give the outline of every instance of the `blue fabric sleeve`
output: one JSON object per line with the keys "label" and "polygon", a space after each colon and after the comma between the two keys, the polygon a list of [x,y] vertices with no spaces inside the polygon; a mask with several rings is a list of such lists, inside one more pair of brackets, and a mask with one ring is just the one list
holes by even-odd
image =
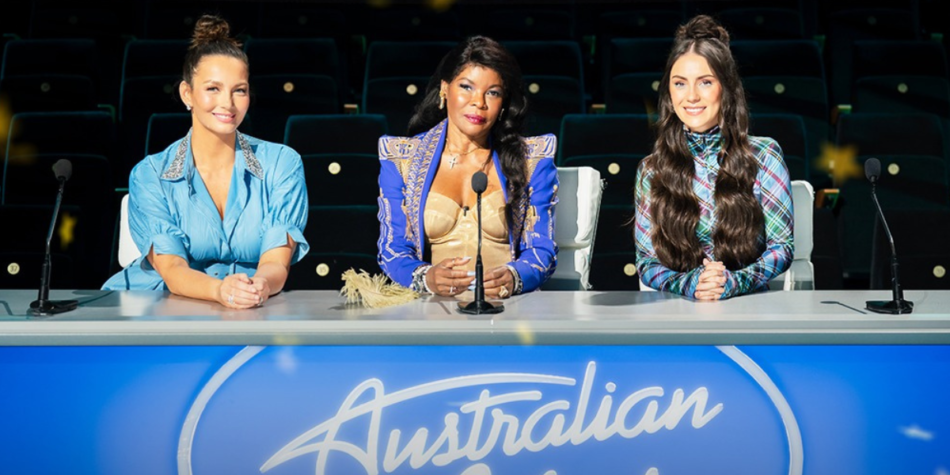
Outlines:
{"label": "blue fabric sleeve", "polygon": [[[151,249],[158,255],[176,255],[189,262],[188,250],[189,240],[178,224],[179,211],[170,206],[171,201],[167,195],[160,179],[161,171],[153,168],[153,162],[145,159],[135,167],[131,175],[129,189],[129,225],[133,240],[143,256],[147,256]],[[151,268],[148,260],[143,258],[142,265]]]}
{"label": "blue fabric sleeve", "polygon": [[530,292],[539,288],[555,271],[558,248],[554,236],[558,181],[557,170],[552,157],[546,157],[539,161],[529,181],[528,188],[530,209],[523,234],[520,240],[518,258],[510,264],[517,270],[522,281],[522,293]]}
{"label": "blue fabric sleeve", "polygon": [[267,192],[270,199],[262,225],[261,254],[278,247],[286,245],[288,235],[295,241],[296,247],[290,264],[298,262],[309,252],[309,245],[303,234],[308,218],[308,197],[302,161],[300,155],[288,147],[282,147],[272,177],[268,177]]}
{"label": "blue fabric sleeve", "polygon": [[395,282],[408,288],[412,281],[412,272],[418,267],[426,263],[417,258],[415,246],[407,236],[407,220],[403,206],[404,198],[404,185],[402,177],[394,162],[380,156],[380,173],[379,177],[380,195],[378,199],[379,208],[378,217],[380,225],[380,234],[378,242],[378,263],[387,276]]}

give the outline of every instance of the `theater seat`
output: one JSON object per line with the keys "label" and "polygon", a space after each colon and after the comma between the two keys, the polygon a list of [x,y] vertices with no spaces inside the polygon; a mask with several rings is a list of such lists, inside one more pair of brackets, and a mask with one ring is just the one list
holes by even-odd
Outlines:
{"label": "theater seat", "polygon": [[380,274],[381,272],[374,255],[358,253],[334,252],[310,252],[299,262],[291,266],[287,281],[285,285],[285,290],[339,290],[343,285],[341,277],[344,272],[350,269],[358,271],[363,270],[372,275]]}
{"label": "theater seat", "polygon": [[[379,164],[377,145],[378,138],[387,132],[386,118],[380,115],[361,114],[357,115],[293,116],[288,120],[284,142],[301,155],[308,188],[308,197],[311,205],[317,206],[338,205],[374,205],[379,194],[378,178]],[[338,140],[345,136],[348,140]]]}
{"label": "theater seat", "polygon": [[[892,232],[899,263],[900,286],[906,290],[950,289],[950,276],[946,273],[950,265],[950,252],[945,244],[950,241],[950,209],[940,209],[920,210],[904,209],[884,210],[889,228]],[[872,249],[870,283],[872,289],[891,289],[891,248],[878,215],[874,231]]]}

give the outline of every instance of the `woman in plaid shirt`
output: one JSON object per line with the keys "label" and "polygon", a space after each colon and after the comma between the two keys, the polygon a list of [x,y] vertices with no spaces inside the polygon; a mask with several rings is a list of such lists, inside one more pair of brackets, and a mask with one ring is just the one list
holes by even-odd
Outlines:
{"label": "woman in plaid shirt", "polygon": [[709,16],[700,15],[679,28],[668,59],[659,99],[658,137],[652,154],[641,162],[637,177],[635,228],[638,271],[644,284],[658,290],[669,291],[699,300],[717,300],[768,288],[768,281],[789,268],[793,255],[793,213],[789,177],[780,146],[771,138],[748,136],[748,110],[744,92],[729,46],[729,34]]}

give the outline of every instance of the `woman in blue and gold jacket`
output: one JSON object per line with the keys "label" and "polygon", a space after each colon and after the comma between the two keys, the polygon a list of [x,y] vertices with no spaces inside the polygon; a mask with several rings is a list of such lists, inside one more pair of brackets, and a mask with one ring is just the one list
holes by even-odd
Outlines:
{"label": "woman in blue and gold jacket", "polygon": [[488,185],[482,196],[482,252],[486,298],[504,298],[539,288],[555,270],[557,249],[554,238],[554,214],[557,201],[557,173],[553,158],[557,147],[554,135],[525,138],[521,136],[527,105],[520,70],[513,56],[498,43],[486,37],[472,37],[462,42],[443,58],[409,124],[410,137],[382,137],[379,142],[381,194],[379,200],[380,237],[378,243],[378,262],[387,275],[396,282],[417,291],[445,296],[456,296],[473,286],[478,233],[475,193],[471,186],[472,176],[480,170],[488,175]]}

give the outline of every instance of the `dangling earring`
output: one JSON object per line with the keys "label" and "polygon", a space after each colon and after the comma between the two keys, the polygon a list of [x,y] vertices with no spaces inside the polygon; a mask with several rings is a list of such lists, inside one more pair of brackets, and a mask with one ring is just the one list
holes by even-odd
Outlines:
{"label": "dangling earring", "polygon": [[440,100],[439,109],[442,110],[444,109],[445,105],[445,97],[444,93],[440,93]]}

